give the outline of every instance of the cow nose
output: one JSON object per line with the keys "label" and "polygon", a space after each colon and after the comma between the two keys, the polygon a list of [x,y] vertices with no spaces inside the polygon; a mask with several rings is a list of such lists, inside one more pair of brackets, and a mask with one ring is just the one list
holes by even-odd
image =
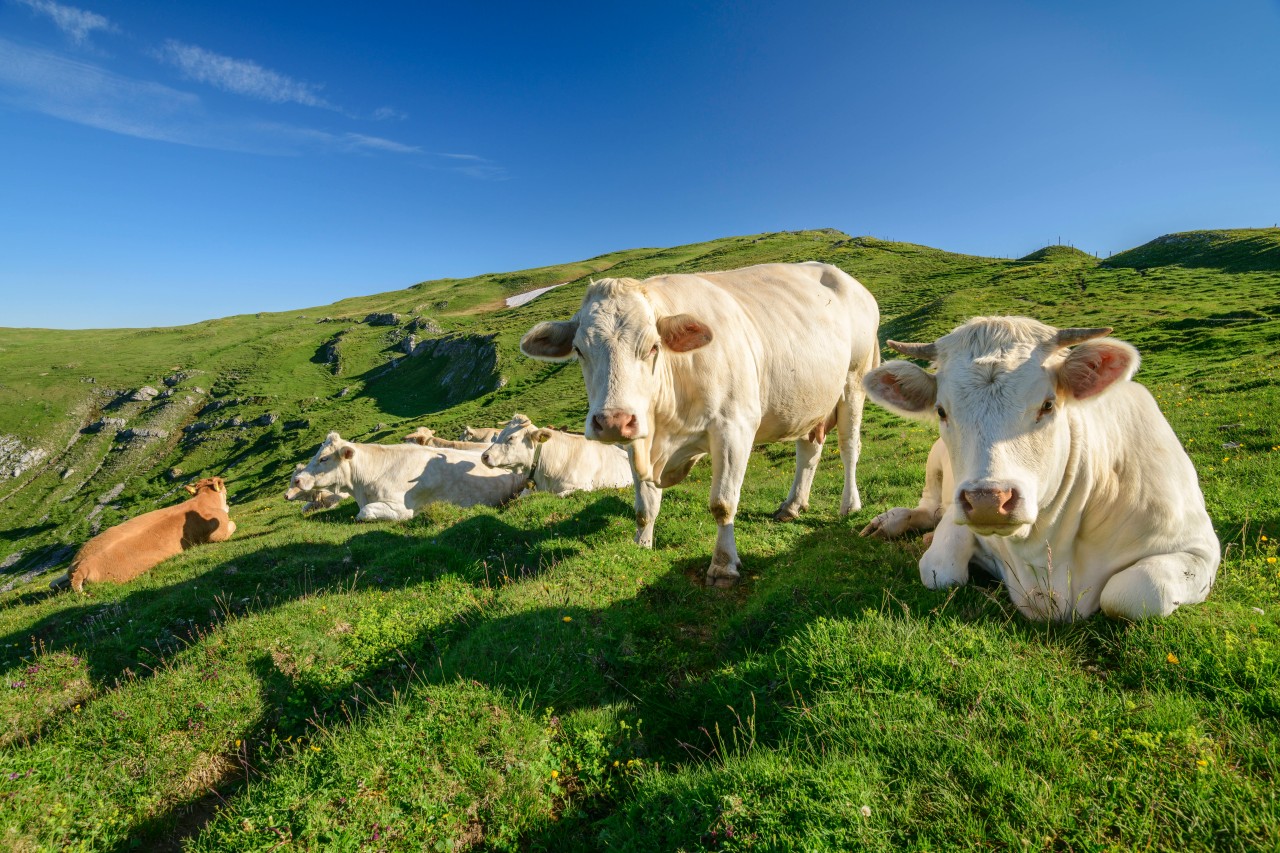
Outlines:
{"label": "cow nose", "polygon": [[482,453],[481,459],[484,464],[491,466],[491,464],[488,452]]}
{"label": "cow nose", "polygon": [[1017,509],[1020,502],[1020,495],[1016,487],[991,486],[978,488],[967,488],[960,490],[958,496],[960,506],[967,520],[974,524],[991,524],[1002,525],[1008,523],[1013,512]]}
{"label": "cow nose", "polygon": [[621,410],[603,410],[592,417],[592,422],[597,438],[605,440],[617,440],[634,438],[638,430],[638,424],[636,416],[632,413]]}

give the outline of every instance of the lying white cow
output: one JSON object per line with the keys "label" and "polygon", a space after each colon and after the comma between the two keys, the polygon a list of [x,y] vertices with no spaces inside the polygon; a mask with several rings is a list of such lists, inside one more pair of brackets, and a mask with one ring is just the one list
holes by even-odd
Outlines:
{"label": "lying white cow", "polygon": [[517,415],[480,456],[487,465],[516,471],[533,480],[536,489],[561,496],[576,492],[633,485],[632,467],[625,448],[589,441],[583,436],[535,426],[524,415]]}
{"label": "lying white cow", "polygon": [[482,464],[478,453],[442,448],[429,448],[406,442],[398,445],[363,444],[345,441],[335,432],[331,432],[312,459],[294,479],[300,489],[308,490],[323,489],[352,496],[359,506],[357,520],[398,519],[412,518],[415,510],[437,500],[464,506],[479,504],[498,505],[512,498],[523,484],[525,478],[511,472],[492,469]]}
{"label": "lying white cow", "polygon": [[1066,620],[1090,616],[1100,608],[1109,615],[1131,619],[1167,615],[1182,604],[1203,602],[1214,582],[1220,551],[1193,466],[1148,390],[1130,379],[1140,363],[1137,351],[1125,342],[1105,337],[1111,329],[1056,329],[1025,317],[976,318],[931,344],[887,343],[901,353],[937,362],[935,375],[905,361],[891,361],[868,374],[865,385],[873,400],[908,417],[938,417],[941,437],[929,456],[926,491],[917,510],[893,509],[875,519],[863,532],[883,536],[936,526],[933,541],[920,560],[921,579],[930,589],[967,583],[971,559],[1003,579],[1013,602],[1027,617]]}
{"label": "lying white cow", "polygon": [[420,426],[414,431],[404,436],[403,441],[426,447],[444,448],[480,452],[488,448],[489,442],[456,441],[440,438],[431,428]]}
{"label": "lying white cow", "polygon": [[468,425],[464,427],[460,436],[460,440],[468,442],[492,442],[501,432],[503,428],[473,427]]}
{"label": "lying white cow", "polygon": [[548,361],[580,360],[589,402],[585,436],[601,442],[631,442],[638,544],[651,548],[663,488],[679,483],[702,455],[712,455],[711,511],[718,525],[716,548],[707,576],[708,585],[729,586],[738,580],[740,564],[732,529],[748,457],[754,443],[796,440],[797,469],[791,493],[775,515],[781,520],[794,519],[808,504],[809,493],[826,432],[836,424],[845,468],[842,515],[861,508],[855,478],[863,402],[862,375],[878,363],[878,309],[874,299],[858,282],[835,266],[813,263],[761,265],[733,271],[660,276],[645,280],[605,279],[589,285],[579,310],[570,321],[538,323],[522,340],[521,349],[527,356]]}

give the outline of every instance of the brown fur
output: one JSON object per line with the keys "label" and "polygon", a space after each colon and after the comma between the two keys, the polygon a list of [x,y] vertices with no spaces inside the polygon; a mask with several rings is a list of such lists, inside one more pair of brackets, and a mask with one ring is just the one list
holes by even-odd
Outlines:
{"label": "brown fur", "polygon": [[205,478],[187,489],[195,496],[182,503],[143,514],[109,529],[86,542],[74,559],[68,572],[71,588],[82,592],[84,582],[107,581],[121,583],[134,579],[159,563],[197,544],[224,541],[237,529],[227,512],[225,486],[221,477]]}

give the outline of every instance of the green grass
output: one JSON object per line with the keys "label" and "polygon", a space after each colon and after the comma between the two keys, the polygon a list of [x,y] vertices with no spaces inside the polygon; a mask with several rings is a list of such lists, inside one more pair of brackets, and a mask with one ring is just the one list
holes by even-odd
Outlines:
{"label": "green grass", "polygon": [[[228,544],[189,551],[125,587],[95,586],[84,596],[46,594],[46,573],[0,597],[0,827],[6,849],[384,850],[459,849],[633,850],[1273,849],[1280,834],[1280,564],[1272,562],[1280,529],[1280,303],[1262,232],[1212,232],[1225,261],[1124,265],[1053,247],[1016,261],[977,258],[823,230],[624,252],[562,267],[423,285],[304,311],[230,318],[178,329],[87,332],[0,330],[0,431],[51,450],[46,469],[0,485],[0,554],[23,552],[6,571],[16,580],[57,547],[88,538],[87,514],[116,482],[127,487],[99,513],[105,523],[171,502],[188,476],[229,471],[239,532]],[[649,274],[811,258],[835,262],[865,282],[881,302],[883,338],[926,339],[975,314],[1024,313],[1059,325],[1110,325],[1144,352],[1141,372],[1197,466],[1226,556],[1211,599],[1162,621],[1048,626],[1018,618],[999,587],[930,592],[917,579],[918,540],[888,545],[855,536],[876,511],[917,500],[931,430],[869,406],[859,478],[866,509],[847,520],[836,517],[841,480],[833,446],[814,483],[813,509],[793,525],[769,520],[791,481],[792,449],[770,445],[751,457],[737,528],[745,583],[725,593],[701,586],[714,538],[705,465],[666,495],[652,552],[634,547],[629,491],[528,498],[501,509],[435,506],[407,523],[356,524],[350,504],[306,518],[279,498],[289,471],[334,426],[350,437],[390,441],[420,422],[445,430],[500,421],[519,409],[540,421],[572,426],[586,414],[578,368],[531,363],[516,353],[517,338],[536,321],[572,313],[590,276]],[[398,331],[353,322],[376,310],[422,315],[461,335],[493,335],[501,384],[470,374],[462,403],[438,385],[456,364],[411,358],[388,370]],[[139,447],[75,430],[104,413],[173,427],[169,438]],[[179,384],[175,404],[114,404],[100,389],[154,384],[177,367],[204,371]],[[183,423],[279,413],[270,427],[219,426],[186,441]],[[517,309],[500,308],[504,295],[571,278],[571,283]],[[314,357],[337,332],[344,331],[340,373]],[[214,393],[181,403],[195,384]],[[208,401],[239,401],[200,415]]]}

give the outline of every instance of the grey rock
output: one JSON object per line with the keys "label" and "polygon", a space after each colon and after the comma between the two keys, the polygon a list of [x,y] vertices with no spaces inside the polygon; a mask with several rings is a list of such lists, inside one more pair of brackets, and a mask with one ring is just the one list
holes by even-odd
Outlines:
{"label": "grey rock", "polygon": [[262,427],[271,426],[279,420],[279,416],[276,414],[271,412],[267,412],[252,421],[252,425]]}
{"label": "grey rock", "polygon": [[129,428],[118,433],[118,437],[127,441],[138,439],[167,438],[169,434],[167,430],[155,428]]}
{"label": "grey rock", "polygon": [[197,421],[184,427],[183,431],[190,434],[198,433],[210,430],[213,426],[209,423],[204,421]]}
{"label": "grey rock", "polygon": [[181,468],[176,467],[172,467],[167,471],[167,476],[170,481],[175,481],[182,477],[184,472]]}
{"label": "grey rock", "polygon": [[287,430],[299,430],[308,428],[310,424],[309,420],[305,419],[297,419],[284,422],[283,427]]}
{"label": "grey rock", "polygon": [[140,402],[147,402],[154,399],[159,394],[158,390],[150,386],[143,386],[132,393],[129,398],[131,401]]}
{"label": "grey rock", "polygon": [[364,323],[373,326],[393,326],[400,325],[403,320],[403,315],[396,313],[371,313],[365,317]]}

